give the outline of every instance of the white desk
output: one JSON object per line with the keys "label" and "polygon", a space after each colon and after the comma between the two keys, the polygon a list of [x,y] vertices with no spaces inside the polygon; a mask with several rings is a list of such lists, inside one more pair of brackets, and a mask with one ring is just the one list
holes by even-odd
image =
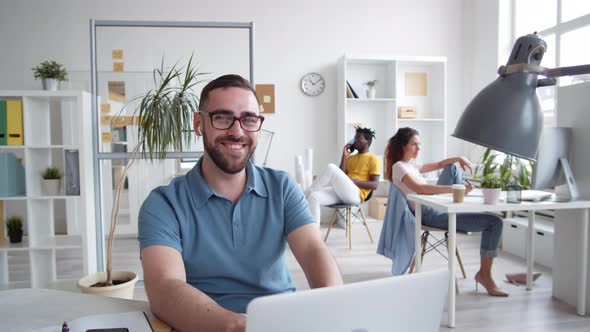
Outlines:
{"label": "white desk", "polygon": [[45,289],[35,289],[28,288],[0,291],[0,320],[1,330],[9,332],[26,331],[54,325],[60,325],[64,321],[72,320],[83,316],[133,311],[144,311],[150,319],[154,318],[150,311],[148,302],[132,300],[128,300],[70,292]]}
{"label": "white desk", "polygon": [[[419,244],[422,220],[422,213],[421,206],[426,205],[447,212],[449,216],[448,229],[449,238],[448,247],[449,254],[448,267],[451,277],[449,281],[448,298],[448,327],[455,327],[455,277],[455,264],[456,238],[456,213],[469,212],[520,211],[529,210],[529,218],[527,240],[527,290],[532,289],[532,276],[534,260],[534,228],[535,218],[534,211],[539,210],[580,209],[584,211],[583,216],[579,221],[582,225],[582,230],[579,234],[580,240],[578,263],[580,267],[580,273],[578,277],[578,288],[577,311],[578,315],[585,315],[585,304],[588,245],[588,210],[590,206],[590,201],[554,202],[523,202],[519,204],[500,202],[494,205],[486,205],[482,203],[482,197],[472,197],[466,196],[464,203],[453,203],[451,194],[444,194],[440,195],[408,195],[407,199],[415,203],[416,230],[415,235],[415,243]],[[421,271],[421,263],[420,246],[416,245],[415,259],[417,272]],[[566,222],[557,220],[555,222]]]}

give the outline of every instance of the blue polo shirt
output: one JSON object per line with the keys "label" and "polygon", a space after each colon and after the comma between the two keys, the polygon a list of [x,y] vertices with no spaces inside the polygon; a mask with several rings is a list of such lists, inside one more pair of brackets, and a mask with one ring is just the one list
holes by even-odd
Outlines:
{"label": "blue polo shirt", "polygon": [[287,173],[247,164],[247,180],[246,189],[235,205],[229,200],[211,189],[201,174],[201,160],[186,175],[175,178],[169,185],[156,188],[148,195],[139,212],[139,233],[140,249],[153,245],[164,245],[178,250],[183,258],[187,282],[209,296],[223,307],[236,312],[245,313],[247,304],[256,297],[279,293],[296,291],[285,261],[286,235],[303,225],[315,222],[309,211],[304,195]]}

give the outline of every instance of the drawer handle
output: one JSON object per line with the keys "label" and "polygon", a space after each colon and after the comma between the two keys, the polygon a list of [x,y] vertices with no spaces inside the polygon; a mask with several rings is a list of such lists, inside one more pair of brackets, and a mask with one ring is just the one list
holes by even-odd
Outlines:
{"label": "drawer handle", "polygon": [[515,225],[511,225],[512,228],[519,228]]}
{"label": "drawer handle", "polygon": [[544,236],[544,233],[539,231],[535,232],[539,235]]}

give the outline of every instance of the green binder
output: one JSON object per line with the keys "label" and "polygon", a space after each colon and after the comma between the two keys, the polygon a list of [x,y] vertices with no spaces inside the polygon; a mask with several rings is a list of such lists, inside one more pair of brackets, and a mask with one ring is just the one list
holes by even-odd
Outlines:
{"label": "green binder", "polygon": [[0,145],[7,145],[7,118],[6,105],[6,101],[2,100],[0,100]]}

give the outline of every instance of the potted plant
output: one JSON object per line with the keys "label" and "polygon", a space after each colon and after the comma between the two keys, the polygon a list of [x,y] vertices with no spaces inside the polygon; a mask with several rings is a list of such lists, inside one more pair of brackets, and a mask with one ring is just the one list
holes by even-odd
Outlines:
{"label": "potted plant", "polygon": [[20,243],[22,240],[23,231],[22,228],[23,227],[22,220],[20,217],[16,216],[12,216],[7,219],[6,223],[8,231],[8,235],[10,239],[10,243]]}
{"label": "potted plant", "polygon": [[374,99],[376,95],[376,91],[375,87],[377,83],[377,80],[370,80],[368,81],[363,84],[367,87],[366,91],[366,95],[368,99]]}
{"label": "potted plant", "polygon": [[111,222],[107,247],[106,272],[100,272],[83,277],[79,280],[78,285],[82,292],[115,297],[133,298],[133,290],[138,276],[132,272],[112,270],[112,253],[115,230],[118,220],[120,198],[128,170],[134,162],[139,151],[148,160],[165,159],[168,149],[173,148],[179,151],[182,143],[187,144],[190,136],[182,133],[191,132],[193,121],[193,113],[197,111],[199,98],[192,90],[196,85],[203,82],[198,77],[206,73],[199,73],[193,64],[193,57],[191,56],[186,67],[179,67],[176,63],[166,74],[163,61],[160,69],[154,69],[154,89],[150,90],[145,94],[133,99],[123,107],[119,114],[132,102],[140,101],[132,116],[138,118],[137,143],[133,149],[122,174],[118,179],[115,190],[111,215]]}
{"label": "potted plant", "polygon": [[492,173],[489,173],[482,177],[480,182],[483,199],[483,204],[495,204],[498,202],[499,198],[502,188],[502,182],[500,178]]}
{"label": "potted plant", "polygon": [[43,62],[36,67],[33,68],[35,80],[41,78],[44,91],[45,90],[54,91],[58,90],[58,81],[67,81],[67,72],[64,66],[52,60],[48,60]]}
{"label": "potted plant", "polygon": [[41,173],[42,179],[41,186],[43,195],[52,196],[58,195],[60,191],[60,184],[62,175],[59,169],[55,167],[46,167]]}

